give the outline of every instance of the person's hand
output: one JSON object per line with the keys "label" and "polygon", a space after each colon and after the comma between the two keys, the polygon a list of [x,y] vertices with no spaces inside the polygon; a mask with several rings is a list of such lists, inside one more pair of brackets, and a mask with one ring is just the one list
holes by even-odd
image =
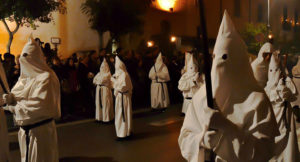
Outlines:
{"label": "person's hand", "polygon": [[0,106],[2,106],[6,104],[6,103],[2,97],[0,97]]}
{"label": "person's hand", "polygon": [[280,79],[279,83],[277,87],[277,91],[279,92],[280,97],[284,100],[285,100],[289,101],[290,97],[291,99],[293,95],[290,89],[283,83],[283,79]]}
{"label": "person's hand", "polygon": [[17,102],[16,101],[15,97],[13,93],[8,93],[10,94],[4,94],[2,97],[2,98],[4,102],[5,103],[9,105],[13,105]]}
{"label": "person's hand", "polygon": [[216,132],[218,131],[212,130],[208,130],[205,134],[203,140],[201,144],[201,146],[207,149],[214,149],[217,145],[218,144],[220,139],[222,135],[223,134]]}

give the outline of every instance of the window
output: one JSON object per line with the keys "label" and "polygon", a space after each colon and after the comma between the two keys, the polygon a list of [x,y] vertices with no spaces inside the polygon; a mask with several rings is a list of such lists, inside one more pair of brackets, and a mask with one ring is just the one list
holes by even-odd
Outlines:
{"label": "window", "polygon": [[257,11],[258,9],[257,14],[257,21],[259,22],[263,22],[263,8],[262,4],[258,4]]}
{"label": "window", "polygon": [[234,0],[234,14],[236,17],[240,17],[241,13],[241,1],[239,0]]}

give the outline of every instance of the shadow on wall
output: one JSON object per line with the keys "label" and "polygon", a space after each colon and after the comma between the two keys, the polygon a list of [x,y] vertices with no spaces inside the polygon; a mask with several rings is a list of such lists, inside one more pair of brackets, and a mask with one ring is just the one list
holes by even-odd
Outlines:
{"label": "shadow on wall", "polygon": [[68,157],[60,159],[60,162],[118,162],[116,161],[111,157]]}

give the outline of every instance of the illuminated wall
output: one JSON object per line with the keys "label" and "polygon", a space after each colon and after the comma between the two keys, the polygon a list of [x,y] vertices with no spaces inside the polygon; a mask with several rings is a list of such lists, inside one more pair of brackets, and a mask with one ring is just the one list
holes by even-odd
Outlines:
{"label": "illuminated wall", "polygon": [[[61,37],[62,43],[59,47],[59,55],[62,57],[67,57],[76,51],[81,50],[97,50],[99,42],[97,33],[89,28],[87,17],[81,13],[80,6],[84,0],[67,0],[67,15],[62,15],[54,12],[54,22],[47,24],[39,24],[39,27],[35,30],[25,27],[21,27],[14,37],[13,43],[10,51],[14,54],[20,54],[25,43],[26,43],[28,37],[32,32],[34,37],[38,37],[44,42],[50,42],[50,37]],[[8,35],[6,31],[2,22],[0,22],[0,53],[6,53],[6,46],[8,39]],[[9,25],[13,28],[14,23]]]}
{"label": "illuminated wall", "polygon": [[[56,21],[48,24],[44,24],[38,23],[39,27],[35,30],[30,29],[32,28],[25,27],[21,27],[17,33],[15,34],[13,42],[11,48],[11,53],[16,54],[20,54],[24,45],[27,41],[27,39],[31,33],[32,33],[34,37],[39,37],[42,41],[47,42],[49,42],[51,37],[54,36],[58,36],[58,30],[57,25],[58,27],[59,22]],[[6,45],[8,41],[8,34],[2,22],[0,22],[0,53],[5,53],[6,51]],[[14,29],[15,25],[14,23],[9,23],[9,27],[13,29]],[[59,16],[58,14],[54,14],[54,19],[57,20]]]}

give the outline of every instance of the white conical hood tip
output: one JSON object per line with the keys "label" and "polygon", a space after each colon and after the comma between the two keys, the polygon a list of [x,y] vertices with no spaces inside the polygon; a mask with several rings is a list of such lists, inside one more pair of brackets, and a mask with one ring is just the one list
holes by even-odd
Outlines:
{"label": "white conical hood tip", "polygon": [[163,62],[162,53],[160,52],[156,60],[157,65],[158,64],[162,64]]}
{"label": "white conical hood tip", "polygon": [[126,72],[127,71],[126,68],[125,64],[124,64],[118,56],[116,56],[115,68],[116,72],[122,72],[120,71]]}
{"label": "white conical hood tip", "polygon": [[102,63],[100,67],[100,71],[103,72],[109,72],[110,70],[109,71],[109,66],[105,58],[104,58]]}
{"label": "white conical hood tip", "polygon": [[189,73],[193,73],[198,72],[198,69],[197,64],[192,54],[189,58],[187,66],[187,72]]}

